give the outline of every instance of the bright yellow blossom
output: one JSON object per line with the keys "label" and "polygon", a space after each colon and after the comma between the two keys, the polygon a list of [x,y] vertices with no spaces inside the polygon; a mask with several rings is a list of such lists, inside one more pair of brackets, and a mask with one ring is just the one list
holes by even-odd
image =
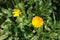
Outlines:
{"label": "bright yellow blossom", "polygon": [[21,13],[22,12],[18,9],[14,9],[12,13],[14,17],[18,17]]}
{"label": "bright yellow blossom", "polygon": [[34,16],[36,17],[33,17],[32,21],[32,25],[36,28],[37,28],[42,26],[44,22],[42,18],[38,16]]}

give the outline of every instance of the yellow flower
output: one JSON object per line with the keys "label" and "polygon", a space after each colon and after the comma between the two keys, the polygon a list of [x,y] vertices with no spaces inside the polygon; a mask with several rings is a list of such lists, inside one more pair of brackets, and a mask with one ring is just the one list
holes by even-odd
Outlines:
{"label": "yellow flower", "polygon": [[44,22],[42,18],[38,16],[34,16],[36,17],[33,17],[32,21],[32,25],[36,28],[37,28],[42,26]]}
{"label": "yellow flower", "polygon": [[14,17],[18,17],[21,13],[22,12],[18,9],[14,9],[12,13]]}

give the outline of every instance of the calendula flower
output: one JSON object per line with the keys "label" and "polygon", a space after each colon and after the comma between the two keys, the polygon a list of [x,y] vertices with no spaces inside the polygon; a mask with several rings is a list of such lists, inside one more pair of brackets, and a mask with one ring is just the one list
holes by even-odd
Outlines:
{"label": "calendula flower", "polygon": [[19,9],[13,9],[13,12],[12,13],[14,17],[18,17],[21,13],[21,10]]}
{"label": "calendula flower", "polygon": [[33,17],[32,21],[32,25],[36,28],[41,27],[42,26],[44,22],[42,18],[43,17],[36,16],[34,17]]}

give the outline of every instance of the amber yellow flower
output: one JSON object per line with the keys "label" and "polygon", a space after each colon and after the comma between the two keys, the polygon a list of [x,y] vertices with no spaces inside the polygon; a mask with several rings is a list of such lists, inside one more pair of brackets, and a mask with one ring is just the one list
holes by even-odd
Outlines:
{"label": "amber yellow flower", "polygon": [[14,17],[16,17],[20,15],[21,14],[21,10],[19,9],[13,9],[13,12],[12,13]]}
{"label": "amber yellow flower", "polygon": [[36,16],[34,17],[33,17],[32,21],[32,25],[36,28],[41,27],[44,23],[43,19],[41,18],[43,17]]}

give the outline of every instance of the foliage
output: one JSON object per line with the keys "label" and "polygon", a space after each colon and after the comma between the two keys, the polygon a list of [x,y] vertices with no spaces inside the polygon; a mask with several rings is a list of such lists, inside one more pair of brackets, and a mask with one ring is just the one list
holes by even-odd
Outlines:
{"label": "foliage", "polygon": [[[56,3],[60,4],[59,1],[60,0],[52,0],[54,1],[50,0],[0,0],[0,40],[60,40],[60,20],[58,16],[55,16],[58,14],[54,14],[59,12],[56,12],[60,10],[60,9],[57,8],[59,7],[54,4]],[[32,24],[31,23],[32,19],[34,16],[38,16],[42,17],[44,21],[44,25],[42,27],[38,28],[34,28]],[[22,13],[21,14],[19,17],[14,17],[12,13],[13,11],[12,10],[16,8],[16,9],[20,9]]]}

